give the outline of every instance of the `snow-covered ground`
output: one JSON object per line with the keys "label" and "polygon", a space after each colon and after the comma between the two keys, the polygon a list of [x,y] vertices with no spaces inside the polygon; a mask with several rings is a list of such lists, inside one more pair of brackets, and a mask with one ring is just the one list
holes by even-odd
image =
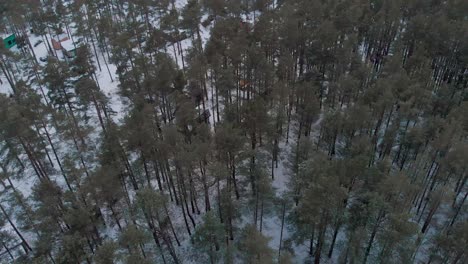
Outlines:
{"label": "snow-covered ground", "polygon": [[[108,98],[111,108],[117,114],[114,118],[118,124],[126,114],[125,99],[119,95],[119,82],[116,73],[116,66],[108,62],[108,71],[105,65],[106,61],[105,55],[98,49],[98,57],[93,57],[97,69],[97,60],[101,65],[101,71],[97,70],[96,74],[98,83],[101,90]],[[272,185],[276,192],[278,199],[288,191],[289,173],[287,166],[287,158],[289,156],[290,146],[295,144],[291,139],[288,146],[283,139],[280,143],[281,154],[280,155],[281,159],[274,171],[275,176]],[[281,232],[281,214],[274,212],[275,213],[266,214],[263,219],[263,234],[271,239],[269,244],[276,253],[279,248]],[[181,233],[182,247],[176,249],[181,256],[185,256],[184,263],[190,263],[190,240],[184,225],[180,207],[171,204],[170,209],[178,235]],[[32,171],[28,169],[24,173],[24,177],[13,181],[14,185],[26,197],[31,196],[31,188],[34,184],[36,179]],[[29,38],[32,45],[42,40],[42,43],[34,47],[34,51],[38,62],[41,66],[46,64],[42,59],[48,56],[48,49],[44,39],[31,33]],[[308,248],[304,245],[294,247],[297,264],[308,257]],[[207,79],[208,94],[207,109],[211,109],[212,116],[216,115],[215,114],[212,96],[215,92],[211,83]],[[200,30],[203,46],[205,46],[210,36],[210,31],[213,25],[211,24],[206,27],[200,26]],[[173,53],[169,45],[168,52],[178,64],[179,68],[183,68],[182,56],[179,52]],[[11,88],[2,75],[2,83],[0,86],[0,92],[8,94],[12,93]],[[184,54],[192,46],[192,40],[189,38],[180,42]],[[317,137],[323,114],[320,117],[312,127],[312,136]],[[107,227],[106,236],[111,237],[116,237],[116,228]],[[283,230],[283,242],[291,237],[286,224]],[[240,226],[251,223],[252,219],[248,217],[243,217],[241,221]],[[186,0],[180,0],[176,2],[176,8],[181,9],[186,4]],[[254,14],[243,15],[244,19],[254,23]],[[66,186],[62,178],[58,175],[55,179],[60,186]],[[200,223],[203,212],[202,215],[192,214],[198,224]],[[66,36],[55,36],[47,35],[48,39],[61,39]],[[59,49],[56,55],[61,59],[65,59],[63,54]],[[215,197],[214,190],[211,190],[211,201],[215,201]],[[61,155],[68,147],[63,145]],[[34,235],[30,234],[29,240],[33,241]],[[204,15],[202,21],[206,19],[208,15]],[[204,201],[200,200],[198,204],[202,205]],[[13,52],[20,52],[16,49],[12,49]]]}
{"label": "snow-covered ground", "polygon": [[[97,57],[92,53],[97,69],[97,61],[101,66],[101,70],[96,72],[97,81],[101,90],[107,96],[111,110],[117,114],[113,117],[117,123],[121,122],[126,113],[126,99],[119,96],[119,82],[116,72],[116,66],[110,63],[101,50],[97,49]],[[295,145],[294,140],[290,140],[288,145],[283,138],[279,145],[281,152],[278,167],[274,169],[274,179],[272,183],[276,197],[280,198],[287,193],[290,173],[287,158],[290,153],[290,147]],[[190,260],[191,249],[190,239],[185,228],[180,207],[170,204],[170,212],[177,232],[180,236],[182,246],[176,249],[180,256],[184,256],[183,263],[197,262]],[[272,212],[265,215],[263,219],[263,234],[270,238],[270,246],[276,253],[280,247],[281,228],[281,212]],[[32,187],[37,180],[29,164],[25,164],[27,169],[23,172],[21,178],[12,178],[12,183],[26,198],[32,194]],[[48,56],[48,47],[43,38],[34,34],[29,34],[29,39],[34,48],[34,52],[39,65],[45,65],[44,58]],[[309,255],[307,243],[299,246],[294,245],[295,257],[295,263],[302,263]],[[214,88],[212,83],[207,79],[208,95],[206,106],[210,111],[214,119],[216,107],[213,103]],[[331,260],[323,260],[329,263],[337,263],[340,249],[346,238],[344,232],[340,230],[336,244],[336,252]],[[321,123],[324,117],[323,111],[317,120],[312,126],[311,139],[318,139]],[[11,94],[12,90],[4,75],[0,73],[0,93]],[[173,46],[168,46],[168,52],[178,64],[179,68],[183,68],[182,58],[186,57],[178,51],[172,52]],[[206,27],[200,26],[200,31],[204,48],[210,36],[211,24]],[[240,227],[253,222],[251,215],[246,213],[238,223]],[[69,148],[66,142],[57,142],[59,153],[62,157]],[[184,54],[192,45],[192,39],[188,38],[180,42]],[[106,236],[115,238],[117,232],[116,228],[107,227]],[[291,234],[285,225],[283,232],[283,242],[291,238]],[[65,186],[63,178],[57,173],[54,178],[60,186]],[[177,0],[175,4],[178,9],[183,8],[187,2],[186,0]],[[202,215],[192,214],[198,225],[203,215],[204,208],[200,208]],[[425,239],[421,249],[418,254],[426,256],[429,249],[424,245]],[[210,199],[212,203],[216,200],[214,186],[210,191]],[[254,23],[254,14],[243,15],[244,19]],[[28,80],[26,73],[20,71],[16,77],[20,79]],[[435,226],[445,221],[436,215],[433,220]],[[35,239],[35,235],[25,231],[27,240],[31,241]],[[359,50],[365,60],[364,48],[361,44]],[[52,36],[47,34],[48,39],[59,39],[63,37]],[[430,237],[433,233],[434,228],[427,233],[424,238]],[[57,54],[59,58],[64,58],[63,53],[58,49]],[[203,197],[199,198],[198,204],[203,207]],[[0,186],[0,193],[9,191]],[[12,52],[17,53],[21,52],[16,48],[12,48]],[[12,228],[7,226],[5,231],[12,232]],[[93,121],[96,125],[98,120],[93,115]],[[204,15],[201,20],[204,21],[208,16]],[[13,216],[15,208],[10,208]],[[5,200],[0,200],[3,204],[7,204]],[[291,207],[287,207],[286,212],[290,211]],[[447,210],[447,208],[441,208],[440,211]],[[54,142],[59,140],[55,137]],[[221,111],[223,106],[219,106]],[[295,134],[291,130],[291,135]],[[40,41],[44,41],[37,45]]]}

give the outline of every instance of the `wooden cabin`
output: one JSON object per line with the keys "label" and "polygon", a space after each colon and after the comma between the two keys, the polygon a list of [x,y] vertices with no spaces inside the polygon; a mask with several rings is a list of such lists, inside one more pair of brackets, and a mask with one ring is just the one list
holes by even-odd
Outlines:
{"label": "wooden cabin", "polygon": [[76,57],[77,53],[77,47],[73,41],[69,39],[66,40],[61,42],[62,52],[63,50],[64,55],[68,57],[68,58],[72,58]]}

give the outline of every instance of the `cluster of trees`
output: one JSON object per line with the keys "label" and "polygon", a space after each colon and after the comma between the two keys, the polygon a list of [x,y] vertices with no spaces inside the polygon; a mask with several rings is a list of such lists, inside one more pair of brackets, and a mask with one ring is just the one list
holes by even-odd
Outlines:
{"label": "cluster of trees", "polygon": [[[11,87],[11,94],[0,94],[0,189],[1,259],[23,263],[279,263],[314,262],[358,263],[465,263],[468,259],[467,185],[468,171],[468,33],[466,0],[385,0],[315,1],[301,0],[189,0],[181,5],[179,1],[58,0],[0,2],[1,31],[14,32],[25,41],[18,53],[0,46],[0,67],[4,86]],[[51,45],[51,39],[66,33],[78,46],[75,58],[66,60]],[[42,39],[48,53],[47,62],[40,62],[28,37],[33,32]],[[280,220],[279,248],[272,248],[265,218]],[[104,74],[118,84],[118,98],[102,92],[115,84],[102,82]],[[287,186],[275,190],[273,183],[287,177]],[[123,109],[116,109],[115,100],[122,101]]]}

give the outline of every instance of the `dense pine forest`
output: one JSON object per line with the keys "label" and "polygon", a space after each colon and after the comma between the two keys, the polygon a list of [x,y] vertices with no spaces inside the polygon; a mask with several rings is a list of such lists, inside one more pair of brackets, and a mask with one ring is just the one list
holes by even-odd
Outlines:
{"label": "dense pine forest", "polygon": [[468,264],[468,0],[20,0],[0,0],[0,263],[138,263],[214,263],[318,263]]}

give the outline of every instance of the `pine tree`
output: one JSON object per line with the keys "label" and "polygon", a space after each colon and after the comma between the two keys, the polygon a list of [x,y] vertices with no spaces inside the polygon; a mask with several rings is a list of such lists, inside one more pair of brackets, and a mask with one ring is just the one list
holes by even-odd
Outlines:
{"label": "pine tree", "polygon": [[243,253],[243,257],[246,262],[251,263],[273,263],[273,251],[268,245],[269,238],[264,236],[252,225],[248,225],[243,229],[242,238],[243,238],[241,243],[239,246]]}
{"label": "pine tree", "polygon": [[221,258],[222,246],[224,246],[223,239],[224,233],[223,226],[219,220],[213,212],[209,212],[203,216],[203,223],[197,227],[194,234],[191,239],[195,247],[201,249],[203,253],[208,255],[210,263],[216,263]]}

